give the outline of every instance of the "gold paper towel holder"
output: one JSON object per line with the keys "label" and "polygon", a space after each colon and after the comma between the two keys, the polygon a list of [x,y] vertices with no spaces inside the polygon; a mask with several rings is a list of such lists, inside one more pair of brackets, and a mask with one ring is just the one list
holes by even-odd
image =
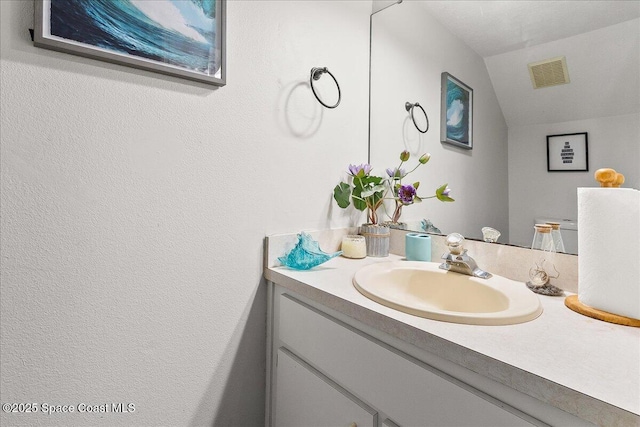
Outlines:
{"label": "gold paper towel holder", "polygon": [[640,319],[638,319],[622,316],[596,309],[580,302],[577,295],[570,295],[565,300],[565,305],[572,310],[580,314],[603,321],[616,324],[635,327],[640,327]]}

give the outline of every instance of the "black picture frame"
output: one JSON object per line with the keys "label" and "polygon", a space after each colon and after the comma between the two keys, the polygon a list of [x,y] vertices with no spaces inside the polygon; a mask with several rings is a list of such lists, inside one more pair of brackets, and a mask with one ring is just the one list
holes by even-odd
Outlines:
{"label": "black picture frame", "polygon": [[581,132],[579,133],[574,133],[550,135],[546,136],[547,144],[547,172],[585,172],[589,170],[588,159],[588,132]]}

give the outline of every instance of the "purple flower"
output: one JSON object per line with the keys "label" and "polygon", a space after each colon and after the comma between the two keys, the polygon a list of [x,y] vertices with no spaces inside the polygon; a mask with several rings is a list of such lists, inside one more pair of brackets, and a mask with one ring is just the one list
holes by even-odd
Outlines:
{"label": "purple flower", "polygon": [[448,197],[451,191],[451,189],[447,186],[445,190],[442,193],[443,195]]}
{"label": "purple flower", "polygon": [[362,164],[357,166],[355,165],[349,165],[349,172],[354,176],[358,176],[362,177],[368,175],[372,169],[372,166],[368,164]]}
{"label": "purple flower", "polygon": [[400,179],[406,176],[406,173],[404,169],[400,169],[396,167],[397,168],[392,169],[390,168],[386,169],[388,176],[392,178],[396,178]]}
{"label": "purple flower", "polygon": [[403,205],[408,205],[412,204],[416,195],[416,189],[411,185],[402,185],[398,190],[398,197]]}

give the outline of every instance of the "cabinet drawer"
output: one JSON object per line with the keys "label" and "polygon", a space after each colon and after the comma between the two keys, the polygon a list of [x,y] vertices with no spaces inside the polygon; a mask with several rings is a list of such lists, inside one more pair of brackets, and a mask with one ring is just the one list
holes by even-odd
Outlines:
{"label": "cabinet drawer", "polygon": [[389,348],[309,307],[283,293],[279,298],[279,338],[284,346],[368,404],[377,408],[401,426],[486,426],[497,427],[532,426],[525,418],[531,418],[514,409],[501,404],[480,392],[437,370]]}
{"label": "cabinet drawer", "polygon": [[339,386],[299,360],[285,350],[279,349],[277,355],[277,381],[275,426],[280,427],[288,426],[292,427],[361,426],[377,426],[377,420],[376,413],[351,396]]}

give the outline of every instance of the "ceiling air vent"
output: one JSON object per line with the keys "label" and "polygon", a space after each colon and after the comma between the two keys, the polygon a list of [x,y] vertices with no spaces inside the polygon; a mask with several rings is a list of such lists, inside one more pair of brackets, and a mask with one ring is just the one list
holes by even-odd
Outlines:
{"label": "ceiling air vent", "polygon": [[569,78],[566,61],[564,56],[528,64],[529,71],[534,89],[569,83]]}

